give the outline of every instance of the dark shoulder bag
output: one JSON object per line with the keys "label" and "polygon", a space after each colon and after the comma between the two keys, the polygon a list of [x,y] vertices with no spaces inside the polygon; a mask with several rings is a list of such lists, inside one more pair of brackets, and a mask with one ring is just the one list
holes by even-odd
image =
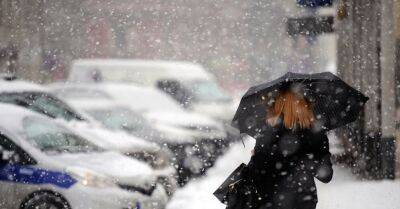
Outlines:
{"label": "dark shoulder bag", "polygon": [[218,188],[213,194],[216,196],[219,201],[225,204],[226,204],[228,200],[234,198],[235,194],[238,189],[238,187],[244,179],[244,173],[247,167],[246,164],[243,163],[237,167],[228,177]]}
{"label": "dark shoulder bag", "polygon": [[248,168],[246,164],[243,163],[237,167],[228,177],[218,188],[213,194],[219,199],[222,203],[227,205],[227,209],[242,209],[251,208],[251,205],[256,202],[257,197],[255,197],[255,189],[245,176],[247,176]]}

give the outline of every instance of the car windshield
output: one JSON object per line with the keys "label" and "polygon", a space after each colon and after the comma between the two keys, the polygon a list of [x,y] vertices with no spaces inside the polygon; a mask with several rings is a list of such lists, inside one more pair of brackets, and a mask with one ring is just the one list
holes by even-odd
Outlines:
{"label": "car windshield", "polygon": [[20,93],[10,93],[0,94],[0,102],[13,104],[27,108],[34,111],[48,116],[54,118],[61,118],[67,121],[76,120],[84,120],[82,117],[66,104],[57,98],[51,95],[46,93],[36,92],[22,92]]}
{"label": "car windshield", "polygon": [[200,80],[195,80],[197,81],[193,81],[184,83],[184,86],[192,93],[194,101],[195,100],[201,102],[228,102],[232,99],[224,92],[223,92],[216,83],[210,81]]}
{"label": "car windshield", "polygon": [[26,137],[29,142],[39,149],[47,153],[52,154],[60,153],[67,152],[65,153],[86,152],[97,152],[102,151],[102,149],[81,137],[72,132],[66,128],[56,123],[43,119],[39,118],[29,117],[24,120],[23,124]]}
{"label": "car windshield", "polygon": [[150,128],[146,120],[142,116],[131,110],[127,108],[112,108],[108,109],[93,109],[85,111],[94,118],[99,121],[108,128],[113,129],[121,129],[127,131],[131,133],[138,132],[143,132],[150,129]]}

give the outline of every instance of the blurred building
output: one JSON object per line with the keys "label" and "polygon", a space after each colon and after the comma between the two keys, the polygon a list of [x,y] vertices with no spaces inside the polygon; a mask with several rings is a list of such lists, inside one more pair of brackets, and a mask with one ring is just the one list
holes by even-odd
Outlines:
{"label": "blurred building", "polygon": [[[198,1],[162,1],[158,0],[142,1],[94,1],[88,0],[85,4],[85,10],[90,17],[90,24],[106,30],[102,36],[92,36],[93,29],[89,29],[88,38],[93,39],[87,48],[94,49],[80,57],[119,57],[126,58],[149,59],[184,60],[198,62],[208,67],[223,81],[229,83],[235,76],[247,75],[246,71],[250,70],[248,54],[251,49],[251,45],[248,39],[248,28],[246,14],[249,6],[247,2],[227,1],[202,1],[200,5]],[[100,47],[94,48],[96,42]]]}
{"label": "blurred building", "polygon": [[176,0],[171,1],[151,0],[146,1],[132,0],[86,0],[82,1],[40,0],[36,1],[22,0],[3,0],[0,4],[0,8],[3,22],[0,26],[0,36],[7,37],[0,41],[4,49],[10,46],[19,52],[15,68],[19,76],[29,79],[43,82],[62,79],[67,73],[70,61],[77,58],[124,58],[147,59],[184,60],[198,62],[211,69],[226,86],[248,85],[267,80],[285,72],[289,69],[287,60],[292,59],[293,63],[297,62],[293,49],[294,42],[286,33],[286,19],[288,15],[299,14],[303,11],[293,0],[282,1],[278,0],[270,1],[253,0],[247,1],[223,0],[190,1]]}
{"label": "blurred building", "polygon": [[83,33],[80,22],[82,18],[81,5],[80,1],[69,2],[63,1],[54,1],[40,0],[36,1],[22,0],[4,0],[0,2],[0,44],[1,50],[12,48],[16,55],[14,56],[15,60],[11,69],[8,65],[11,56],[1,56],[1,72],[10,72],[31,80],[42,81],[56,79],[51,76],[56,76],[63,77],[65,72],[65,65],[73,58],[77,48],[80,44],[78,37]]}
{"label": "blurred building", "polygon": [[355,86],[370,98],[366,106],[363,117],[359,124],[354,124],[346,131],[347,139],[351,141],[352,147],[348,147],[349,151],[354,158],[353,164],[365,177],[376,178],[394,178],[395,162],[395,150],[400,144],[396,137],[396,110],[399,106],[398,97],[398,92],[400,69],[399,64],[400,38],[399,34],[400,24],[398,16],[400,11],[399,2],[394,0],[372,1],[364,1],[348,0],[341,2],[338,8],[337,22],[338,44],[338,68],[340,76],[348,83]]}

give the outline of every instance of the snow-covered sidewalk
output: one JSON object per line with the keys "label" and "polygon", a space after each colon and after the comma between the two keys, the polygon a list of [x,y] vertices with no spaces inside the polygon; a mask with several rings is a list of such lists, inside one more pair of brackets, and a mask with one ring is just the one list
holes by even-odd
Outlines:
{"label": "snow-covered sidewalk", "polygon": [[[334,170],[335,171],[333,180],[330,184],[317,183],[317,187],[319,196],[319,201],[317,209],[400,209],[400,181],[361,181],[357,180],[343,168],[335,167]],[[223,209],[224,205],[219,202],[212,194],[213,192],[234,169],[242,162],[247,163],[250,158],[250,154],[254,144],[251,140],[246,140],[246,148],[240,143],[233,145],[229,151],[219,160],[213,168],[209,170],[206,176],[202,178],[193,181],[176,193],[167,207],[167,209]]]}

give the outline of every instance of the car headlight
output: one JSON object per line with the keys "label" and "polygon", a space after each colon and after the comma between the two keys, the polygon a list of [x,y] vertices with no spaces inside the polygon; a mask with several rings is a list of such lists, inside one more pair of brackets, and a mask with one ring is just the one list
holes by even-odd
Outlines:
{"label": "car headlight", "polygon": [[69,169],[69,171],[76,180],[80,183],[85,186],[92,187],[101,188],[105,188],[116,187],[116,184],[109,178],[103,175],[90,171],[86,169],[80,169],[72,168],[74,169]]}

